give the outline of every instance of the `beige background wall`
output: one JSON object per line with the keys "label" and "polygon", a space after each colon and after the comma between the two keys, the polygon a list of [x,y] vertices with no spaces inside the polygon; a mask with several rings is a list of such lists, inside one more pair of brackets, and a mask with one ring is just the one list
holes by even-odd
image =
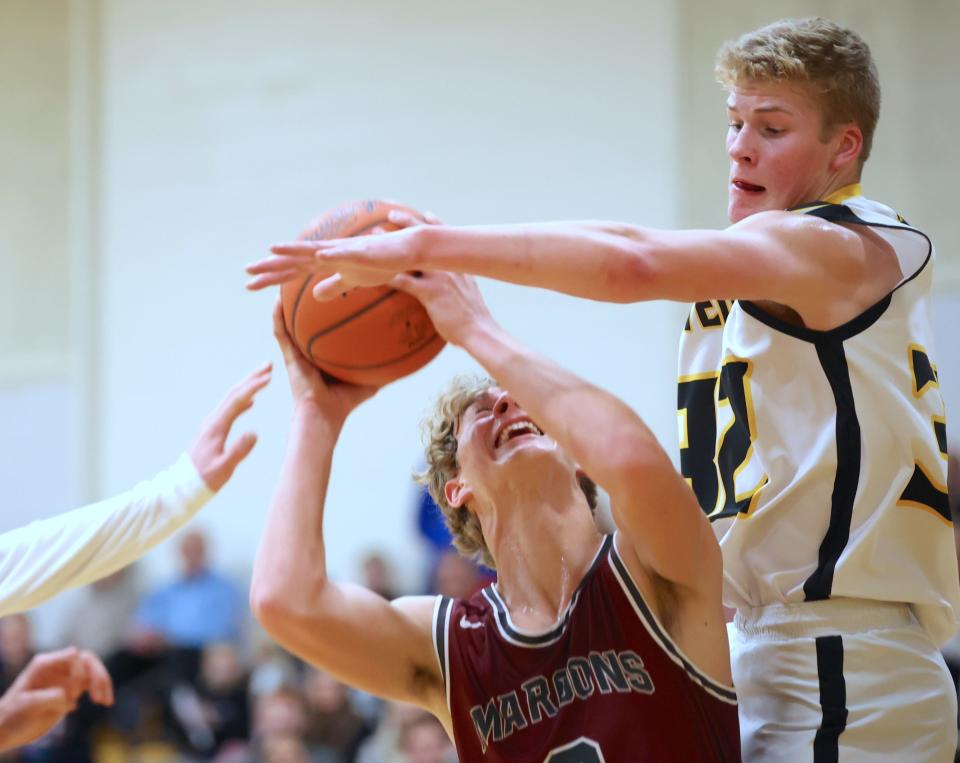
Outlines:
{"label": "beige background wall", "polygon": [[[589,9],[576,2],[394,3],[273,2],[82,0],[0,3],[0,163],[0,256],[6,276],[0,283],[0,408],[0,480],[9,499],[0,528],[126,488],[172,461],[229,384],[265,358],[277,359],[268,328],[272,296],[244,293],[242,264],[261,255],[270,241],[296,233],[317,212],[344,199],[384,195],[430,209],[454,224],[593,217],[666,225],[723,225],[725,177],[723,95],[712,79],[712,55],[722,39],[782,15],[820,11],[857,26],[875,49],[886,99],[866,187],[933,234],[940,250],[941,321],[960,322],[959,232],[951,208],[958,159],[949,133],[958,120],[953,42],[960,6],[953,2],[880,0],[841,2],[604,2]],[[463,354],[449,349],[422,373],[385,389],[349,423],[336,459],[328,522],[333,571],[352,576],[357,555],[368,547],[386,547],[411,585],[419,573],[407,480],[418,453],[417,421],[431,397],[453,373],[473,366]],[[674,345],[684,309],[676,305],[608,306],[500,285],[483,285],[496,316],[528,342],[623,396],[645,416],[671,452],[675,451]],[[224,565],[245,573],[255,547],[284,447],[289,401],[282,372],[246,421],[262,438],[251,460],[202,516]],[[150,576],[169,573],[170,548],[153,554],[145,565]]]}
{"label": "beige background wall", "polygon": [[4,272],[0,284],[0,325],[6,327],[0,334],[0,378],[9,382],[25,382],[40,376],[63,379],[66,375],[62,360],[69,343],[68,262],[68,165],[69,143],[68,120],[68,21],[65,2],[36,3],[29,0],[4,0],[0,7],[0,103],[2,118],[0,129],[0,244]]}

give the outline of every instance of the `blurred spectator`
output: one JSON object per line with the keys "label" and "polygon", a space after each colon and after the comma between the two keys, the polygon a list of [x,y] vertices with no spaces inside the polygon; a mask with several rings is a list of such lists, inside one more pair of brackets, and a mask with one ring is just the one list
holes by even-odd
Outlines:
{"label": "blurred spectator", "polygon": [[387,702],[383,716],[372,734],[364,740],[357,754],[356,763],[407,763],[406,758],[400,747],[402,732],[407,723],[419,717],[424,711],[414,705],[397,702]]}
{"label": "blurred spectator", "polygon": [[128,638],[131,618],[137,607],[140,595],[134,567],[125,567],[112,574],[80,589],[74,603],[65,618],[59,639],[61,644],[69,644],[92,651],[103,658],[107,658],[122,647]]}
{"label": "blurred spectator", "polygon": [[304,692],[307,704],[307,728],[306,739],[312,752],[316,753],[326,751],[334,753],[337,759],[345,762],[353,760],[360,742],[367,733],[367,728],[363,720],[351,706],[347,687],[322,670],[311,667],[307,671],[304,687]]}
{"label": "blurred spectator", "polygon": [[381,552],[371,551],[364,556],[361,563],[361,581],[363,586],[389,600],[395,599],[398,595],[394,577],[390,566],[386,558]]}
{"label": "blurred spectator", "polygon": [[182,569],[181,578],[149,594],[138,609],[134,619],[133,645],[136,651],[149,651],[165,646],[183,647],[199,649],[210,643],[224,641],[239,644],[245,615],[244,596],[233,582],[208,568],[206,537],[200,531],[190,531],[183,535],[179,547]]}
{"label": "blurred spectator", "polygon": [[455,598],[468,598],[492,581],[491,577],[483,573],[478,566],[451,548],[443,552],[437,559],[434,576],[433,592],[439,594]]}
{"label": "blurred spectator", "polygon": [[425,487],[421,485],[417,489],[417,514],[418,528],[422,536],[427,542],[430,552],[429,581],[426,587],[427,592],[456,597],[468,596],[496,579],[491,571],[461,556],[452,545],[452,537],[447,528],[441,512]]}
{"label": "blurred spectator", "polygon": [[[116,726],[127,736],[183,741],[183,729],[175,717],[172,698],[178,687],[196,688],[203,647],[220,641],[239,645],[245,612],[243,596],[236,585],[208,568],[206,538],[198,530],[183,534],[178,548],[181,561],[181,573],[178,579],[148,594],[136,612],[127,645],[108,659],[108,666],[116,688],[118,701],[112,717]],[[190,716],[183,703],[190,703],[190,695],[177,690],[179,714]]]}
{"label": "blurred spectator", "polygon": [[[417,517],[418,530],[431,549],[433,557],[451,548],[452,538],[439,508],[433,500],[425,486],[418,485],[416,489]],[[421,462],[419,471],[423,469],[425,464]]]}
{"label": "blurred spectator", "polygon": [[399,745],[407,763],[457,763],[455,749],[439,720],[431,714],[422,710],[418,715],[406,721],[401,730]]}
{"label": "blurred spectator", "polygon": [[185,684],[175,687],[172,697],[172,708],[192,751],[208,757],[216,754],[227,745],[234,742],[245,742],[249,736],[249,722],[247,674],[240,662],[237,649],[233,644],[222,642],[208,645],[203,651],[200,676],[195,688]]}
{"label": "blurred spectator", "polygon": [[254,724],[251,742],[243,757],[218,758],[217,763],[324,763],[340,763],[336,757],[311,756],[304,737],[307,729],[307,713],[306,700],[300,692],[290,687],[283,687],[269,694],[259,696],[256,700],[254,710]]}
{"label": "blurred spectator", "polygon": [[262,752],[258,763],[319,763],[316,758],[311,757],[306,745],[302,739],[293,735],[280,734],[269,737],[263,744]]}
{"label": "blurred spectator", "polygon": [[298,661],[267,636],[259,626],[254,631],[254,662],[249,681],[249,691],[253,701],[262,696],[271,694],[284,687],[298,684],[299,678]]}
{"label": "blurred spectator", "polygon": [[26,614],[15,614],[0,618],[0,693],[6,690],[31,660],[36,651],[33,644],[31,623]]}

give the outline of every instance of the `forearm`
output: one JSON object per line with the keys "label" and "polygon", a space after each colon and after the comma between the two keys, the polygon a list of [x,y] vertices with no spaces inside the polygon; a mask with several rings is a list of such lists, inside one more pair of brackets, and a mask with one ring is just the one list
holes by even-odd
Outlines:
{"label": "forearm", "polygon": [[324,505],[331,467],[333,451],[342,423],[332,421],[306,404],[295,409],[289,437],[288,448],[266,524],[255,559],[250,596],[255,610],[266,603],[296,605],[298,601],[314,601],[316,594],[326,581],[325,546],[323,536]]}
{"label": "forearm", "polygon": [[66,589],[91,583],[131,563],[185,524],[214,495],[203,482],[189,458],[185,454],[173,467],[119,496],[13,530],[0,536],[0,616],[29,609]]}
{"label": "forearm", "polygon": [[544,431],[556,440],[595,481],[609,490],[621,482],[625,471],[624,464],[642,458],[651,460],[658,465],[669,464],[669,459],[652,433],[635,412],[617,397],[593,385],[552,361],[529,350],[494,323],[485,321],[473,324],[461,344],[518,402]]}
{"label": "forearm", "polygon": [[444,270],[467,273],[522,285],[545,288],[574,296],[612,302],[629,302],[644,298],[649,289],[649,252],[655,237],[653,231],[615,223],[584,221],[513,225],[456,227],[448,226],[425,226],[420,229],[420,267],[424,270]]}

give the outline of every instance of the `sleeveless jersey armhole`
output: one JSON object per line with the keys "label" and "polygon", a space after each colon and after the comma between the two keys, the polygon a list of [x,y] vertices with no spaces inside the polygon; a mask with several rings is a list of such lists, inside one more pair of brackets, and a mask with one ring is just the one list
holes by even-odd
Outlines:
{"label": "sleeveless jersey armhole", "polygon": [[608,554],[608,561],[621,588],[639,619],[654,641],[673,662],[683,668],[691,680],[702,687],[711,696],[726,703],[736,705],[737,697],[734,687],[713,680],[699,669],[687,656],[673,640],[650,609],[617,549],[616,536]]}
{"label": "sleeveless jersey armhole", "polygon": [[432,626],[432,637],[435,654],[437,658],[444,686],[447,707],[450,712],[450,689],[449,666],[449,621],[452,609],[453,600],[449,597],[437,595],[434,608]]}
{"label": "sleeveless jersey armhole", "polygon": [[863,332],[872,325],[884,314],[897,290],[920,275],[934,259],[934,250],[931,240],[921,231],[910,226],[901,217],[897,223],[866,220],[858,215],[846,204],[823,204],[819,206],[805,206],[791,211],[814,216],[834,223],[865,226],[875,229],[890,245],[897,257],[902,275],[900,281],[883,297],[848,322],[829,330],[817,330],[789,323],[769,314],[752,301],[737,300],[744,312],[756,320],[779,332],[808,342],[819,343],[832,340],[843,341]]}

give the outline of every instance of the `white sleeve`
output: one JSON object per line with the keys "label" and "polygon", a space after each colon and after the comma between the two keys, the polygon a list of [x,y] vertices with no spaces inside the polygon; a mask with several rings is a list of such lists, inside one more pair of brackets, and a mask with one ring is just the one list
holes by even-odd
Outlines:
{"label": "white sleeve", "polygon": [[184,453],[173,466],[121,495],[25,526],[0,535],[0,616],[30,609],[66,589],[89,584],[131,563],[184,525],[214,495],[202,479],[188,455]]}

